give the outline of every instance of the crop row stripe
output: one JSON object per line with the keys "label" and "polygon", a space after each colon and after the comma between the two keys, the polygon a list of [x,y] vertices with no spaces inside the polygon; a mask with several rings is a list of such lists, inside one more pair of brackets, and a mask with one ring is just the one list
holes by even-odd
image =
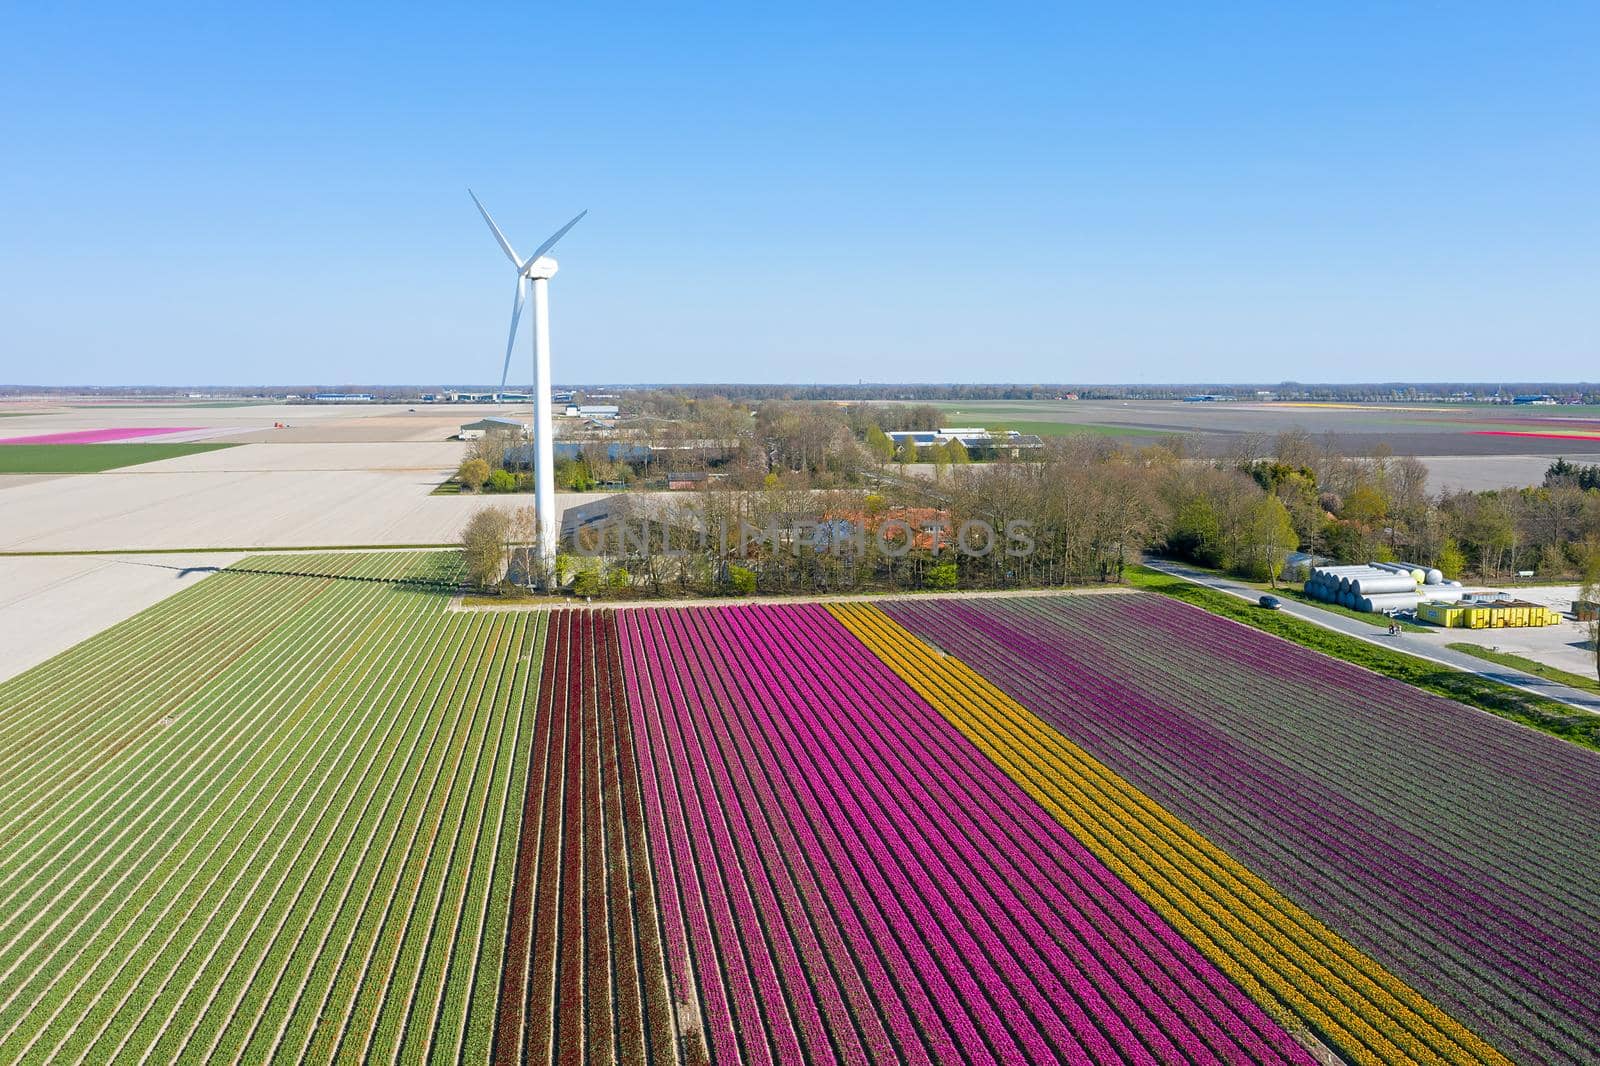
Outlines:
{"label": "crop row stripe", "polygon": [[[679,1057],[693,1066],[704,1066],[711,1056],[704,1032],[706,1012],[689,940],[690,916],[678,889],[681,870],[683,841],[669,831],[669,798],[657,769],[656,741],[648,725],[661,721],[656,689],[649,682],[649,658],[641,645],[636,612],[627,612],[618,619],[619,645],[624,691],[638,767],[644,835],[649,843],[649,865],[656,873],[656,897],[665,970],[666,992],[678,1038]],[[674,828],[679,827],[675,807],[670,811]]]}
{"label": "crop row stripe", "polygon": [[[128,889],[120,889],[110,898],[119,901],[125,898],[135,900],[144,898],[147,906],[154,900],[151,889],[143,888],[143,878],[132,887],[132,897],[127,896]],[[245,797],[250,795],[249,791],[244,789],[245,778],[240,778],[231,783],[217,798],[228,797],[237,797],[229,802],[243,802]],[[223,703],[224,708],[230,704],[242,707],[248,705],[254,708],[262,708],[270,706],[270,700],[258,702],[250,698],[250,694],[245,690],[241,689],[234,698]],[[145,867],[144,878],[164,870],[163,865],[154,865]],[[167,869],[169,875],[182,872],[186,869],[186,865],[176,865]],[[297,741],[288,745],[283,753],[288,754],[290,749],[297,747],[300,742]],[[174,862],[179,856],[175,854],[167,857],[167,862]],[[188,819],[178,819],[180,825],[187,825]],[[101,937],[103,930],[95,932],[97,937]],[[252,763],[259,762],[257,758],[252,758]],[[191,841],[188,846],[193,847],[195,842]],[[170,926],[176,932],[177,925]],[[260,693],[255,693],[257,701]],[[83,1035],[81,1031],[78,1035]]]}
{"label": "crop row stripe", "polygon": [[[28,997],[31,1007],[27,1021],[37,1038],[93,978],[106,979],[98,970],[114,950],[120,950],[123,962],[115,968],[111,980],[144,952],[144,944],[160,929],[174,935],[193,908],[174,921],[166,917],[188,894],[188,887],[207,869],[215,869],[213,883],[228,865],[215,850],[203,866],[195,867],[191,858],[180,861],[180,853],[172,853],[162,864],[147,866],[138,882],[110,894],[101,909],[114,902],[116,909],[96,928],[73,937],[54,938],[59,945],[36,980],[50,981],[43,989],[31,989]],[[253,797],[258,819],[276,804],[284,789],[299,778],[285,769],[275,769],[270,778],[279,782],[269,796],[266,789],[270,781],[262,781],[261,792]],[[285,756],[296,750],[304,757],[310,734],[283,749]],[[135,928],[145,929],[136,943],[130,945],[120,939],[119,928],[130,933]],[[234,854],[248,841],[262,838],[247,832],[230,834],[235,838]],[[76,985],[63,992],[54,992],[58,983],[79,974]],[[92,940],[62,959],[62,951],[72,951],[74,941],[92,933]],[[170,886],[186,871],[190,879],[176,890]],[[157,916],[146,918],[146,913],[160,902],[166,903]],[[149,879],[165,870],[165,878],[158,883]],[[57,1002],[52,1013],[45,1014],[52,997]],[[91,956],[90,944],[98,945]]]}
{"label": "crop row stripe", "polygon": [[[258,976],[250,979],[250,995],[258,1005],[252,1011],[243,1004],[236,1008],[232,1028],[236,1035],[218,1034],[230,1056],[248,1061],[270,1053],[274,1058],[288,1054],[282,1049],[304,1028],[305,998],[323,984],[334,960],[344,958],[342,949],[330,953],[329,942],[340,927],[337,916],[344,912],[361,879],[359,871],[374,844],[375,834],[360,835],[382,793],[375,783],[391,778],[404,760],[396,760],[402,738],[435,704],[426,694],[440,665],[456,661],[454,654],[439,654],[460,640],[466,628],[438,624],[422,628],[438,651],[430,651],[426,663],[414,660],[400,677],[410,680],[410,688],[396,694],[395,706],[388,716],[391,731],[405,725],[393,742],[385,735],[377,752],[387,752],[381,763],[374,757],[354,795],[362,802],[358,812],[340,814],[338,824],[349,826],[353,837],[329,852],[327,878],[333,878],[341,868],[347,870],[342,888],[333,880],[323,880],[312,916],[301,924],[302,933],[289,943],[290,950],[270,983]],[[390,685],[372,697],[372,708],[388,709]],[[364,912],[372,889],[370,881],[356,911]],[[302,937],[321,928],[315,943],[310,945]],[[260,1028],[275,1017],[278,1023],[270,1031]],[[321,876],[311,870],[311,880]],[[238,1033],[248,1020],[248,1029]]]}
{"label": "crop row stripe", "polygon": [[[168,1059],[187,1044],[226,988],[229,971],[244,957],[260,962],[261,954],[245,952],[247,943],[259,940],[264,923],[280,905],[289,903],[294,893],[278,896],[306,853],[295,846],[321,839],[324,850],[329,845],[317,828],[339,818],[332,804],[312,804],[298,815],[295,824],[282,837],[269,839],[278,850],[264,861],[237,871],[235,880],[214,911],[197,929],[186,930],[189,946],[166,949],[158,961],[173,968],[157,986],[160,993],[144,1007],[130,1025],[121,1025],[122,1036],[112,1055],[143,1061]],[[269,705],[276,716],[291,707],[314,714],[316,707],[341,708],[331,714],[338,720],[347,701],[366,681],[362,674],[345,673],[344,667],[360,659],[360,645],[383,646],[374,639],[379,615],[369,626],[360,643],[350,645],[338,658],[310,673],[319,680],[303,695],[296,695],[293,701],[273,700]],[[343,801],[348,805],[355,793],[347,793]],[[269,887],[266,880],[275,874],[278,879]],[[305,890],[303,881],[295,886],[297,892]],[[263,953],[270,948],[270,939],[261,947]],[[188,1023],[180,1031],[180,1017]]]}
{"label": "crop row stripe", "polygon": [[[830,605],[829,609],[874,652],[1002,767],[1244,988],[1269,1003],[1283,1003],[1359,1060],[1377,1063],[1405,1060],[1440,1063],[1467,1060],[1510,1065],[1500,1053],[1295,905],[958,660],[937,653],[871,605]],[[1196,912],[1195,903],[1220,902],[1215,913]]]}
{"label": "crop row stripe", "polygon": [[[1575,887],[1600,843],[1600,833],[1592,819],[1551,816],[1553,811],[1584,810],[1591,802],[1595,787],[1594,754],[1474,710],[1464,710],[1439,698],[1386,678],[1368,678],[1386,698],[1378,702],[1388,715],[1387,725],[1375,723],[1370,700],[1350,701],[1345,694],[1346,671],[1334,660],[1326,660],[1328,685],[1304,686],[1305,671],[1315,666],[1296,661],[1293,686],[1280,667],[1286,643],[1231,621],[1214,628],[1207,613],[1161,597],[1149,603],[1137,595],[1115,605],[1118,615],[1143,628],[1180,634],[1160,661],[1146,667],[1180,691],[1193,692],[1199,683],[1195,669],[1208,667],[1214,682],[1218,672],[1241,691],[1275,700],[1292,689],[1301,705],[1292,722],[1229,719],[1231,729],[1320,782],[1342,783],[1341,770],[1312,758],[1296,743],[1304,734],[1334,748],[1384,752],[1381,741],[1393,739],[1395,714],[1403,714],[1411,727],[1404,731],[1408,750],[1460,741],[1451,720],[1470,728],[1473,743],[1497,738],[1484,734],[1508,725],[1527,742],[1521,750],[1501,749],[1488,756],[1475,752],[1479,763],[1517,771],[1509,774],[1458,774],[1419,791],[1395,790],[1393,779],[1366,772],[1386,797],[1385,809],[1402,808],[1428,829],[1429,838],[1450,841],[1468,861],[1478,858],[1480,837],[1465,833],[1450,815],[1466,804],[1480,813],[1476,821],[1524,845],[1526,867],[1571,892],[1575,903],[1564,914],[1548,916],[1550,925],[1587,924],[1578,937],[1592,942],[1600,921],[1586,912],[1591,895]],[[1003,615],[1021,614],[1057,629],[1076,629],[1121,662],[1130,658],[1074,612],[1045,612],[1037,603],[1024,600],[1009,602]],[[1485,867],[1512,888],[1527,888],[1529,875],[1521,865],[1513,870]],[[1578,776],[1551,755],[1566,755],[1568,748],[1585,762],[1587,773]],[[1525,904],[1538,907],[1550,887],[1523,893]]]}
{"label": "crop row stripe", "polygon": [[[361,792],[342,788],[344,803],[336,809],[331,803],[309,825],[304,837],[298,830],[287,835],[272,860],[260,865],[262,872],[238,909],[237,917],[250,916],[254,919],[237,934],[232,919],[219,935],[209,939],[214,945],[201,966],[197,967],[183,996],[171,1004],[170,1020],[159,1023],[160,1037],[143,1055],[163,1062],[178,1052],[193,1053],[209,1062],[222,1059],[217,1047],[228,1024],[251,998],[265,998],[276,989],[277,981],[264,979],[261,968],[271,956],[286,948],[291,954],[308,929],[307,923],[298,922],[299,937],[279,940],[294,913],[303,906],[302,900],[320,900],[327,890],[317,884],[317,869],[344,850],[346,833],[357,827],[346,815]],[[345,717],[351,696],[358,697],[367,688],[365,672],[350,675],[344,685],[351,691],[339,700],[334,717]],[[332,702],[319,697],[305,706],[314,714]],[[222,955],[218,949],[230,943],[236,944],[231,954]],[[188,1017],[188,1026],[180,1029],[175,1023],[179,1017]],[[277,870],[278,878],[269,884],[264,875]],[[233,996],[230,1006],[221,1005],[225,993]],[[357,653],[350,661],[361,661],[364,657]],[[404,647],[398,639],[392,646]]]}
{"label": "crop row stripe", "polygon": [[[1304,875],[1342,895],[1355,894],[1363,915],[1356,927],[1370,938],[1380,929],[1371,952],[1456,1016],[1511,1046],[1502,1024],[1508,1014],[1536,1027],[1557,1026],[1576,1044],[1593,1043],[1561,1010],[1588,1011],[1576,993],[1596,966],[1584,967],[1582,949],[1555,943],[1542,928],[1453,874],[1454,866],[1416,868],[1412,855],[1428,845],[1390,822],[1367,823],[1365,812],[1343,794],[1295,783],[1295,774],[1268,755],[1256,762],[1232,744],[1230,731],[1212,732],[1194,708],[1217,695],[1204,691],[1208,663],[1197,655],[1181,688],[1167,674],[1184,672],[1164,661],[1151,667],[1140,685],[1124,688],[1106,663],[1123,661],[1111,638],[1092,632],[1088,617],[1062,605],[1046,612],[1037,601],[1013,600],[1000,610],[918,604],[888,607],[889,614],[959,656],[969,652],[1012,698],[1045,710],[1040,716],[1093,751],[1103,751],[1111,768],[1128,767],[1130,783],[1156,782],[1150,796],[1158,802],[1177,781],[1204,781],[1198,793],[1184,789],[1185,801],[1199,802],[1205,829],[1219,820],[1252,842],[1235,857],[1252,866],[1250,855],[1265,855],[1262,874],[1278,884],[1304,889]],[[1348,871],[1364,852],[1343,850],[1352,843],[1381,858],[1380,867],[1433,890],[1396,910],[1363,871],[1354,879],[1321,869],[1308,855],[1317,855]],[[1418,917],[1453,899],[1465,902],[1454,928],[1418,927]],[[1093,661],[1093,666],[1071,676],[1061,673],[1061,662]],[[1516,1057],[1551,1055],[1550,1044],[1524,1046]],[[1232,795],[1243,808],[1221,798]]]}
{"label": "crop row stripe", "polygon": [[[254,671],[239,671],[219,700],[207,699],[195,708],[194,723],[186,713],[127,768],[99,775],[94,787],[72,801],[56,819],[75,811],[79,814],[68,829],[79,827],[75,836],[63,841],[66,830],[41,848],[30,841],[9,841],[8,850],[24,849],[38,871],[30,880],[36,882],[33,894],[11,906],[8,916],[12,921],[27,920],[23,928],[0,941],[9,944],[42,921],[71,896],[94,890],[92,886],[114,881],[121,861],[137,855],[121,839],[133,831],[131,825],[110,837],[117,824],[142,821],[146,827],[134,837],[134,843],[159,830],[158,842],[181,832],[188,823],[183,817],[162,819],[158,810],[127,783],[129,772],[142,772],[145,779],[158,773],[169,780],[167,795],[184,781],[185,762],[164,757],[159,753],[175,751],[172,738],[187,737],[190,724],[209,739],[233,732],[235,738],[226,745],[226,759],[247,758],[236,734],[246,722],[230,710],[253,695],[249,725],[253,729],[263,728],[268,713],[258,691],[251,693],[246,683]],[[199,781],[190,779],[174,802],[195,803],[205,793],[194,794]],[[9,906],[27,886],[19,884],[6,898]],[[76,855],[77,862],[62,866],[58,856],[69,853]],[[321,654],[321,644],[313,652],[296,643],[293,648],[306,655]],[[90,815],[94,808],[104,812],[98,820]],[[54,886],[55,896],[41,895]],[[109,863],[99,860],[109,853]]]}
{"label": "crop row stripe", "polygon": [[525,793],[493,1055],[495,1061],[536,1063],[665,1061],[676,1057],[678,1039],[671,1010],[639,802],[638,782],[621,695],[614,624],[608,612],[565,611],[552,614],[533,740],[526,754],[530,767]]}
{"label": "crop row stripe", "polygon": [[[344,1056],[364,1058],[375,1040],[383,1039],[394,1007],[389,993],[400,990],[408,1001],[415,978],[408,961],[420,949],[413,923],[424,909],[420,904],[433,853],[452,813],[448,798],[466,781],[461,769],[472,744],[483,744],[485,729],[484,721],[490,709],[490,685],[502,662],[496,653],[509,633],[507,627],[497,627],[480,653],[483,662],[476,667],[462,712],[443,758],[435,768],[395,889],[388,897],[379,934],[361,967],[355,995],[350,999],[338,1030],[338,1039],[330,1046],[313,1044],[313,1055],[332,1059]],[[328,1040],[334,1037],[333,1027],[329,1027]]]}
{"label": "crop row stripe", "polygon": [[[862,752],[854,762],[898,772],[887,794],[919,797],[951,821],[950,839],[968,842],[1000,876],[992,882],[1014,894],[1006,910],[1028,924],[1017,941],[1049,953],[1057,943],[1084,961],[1054,955],[1025,965],[1044,975],[1059,974],[1087,999],[1110,997],[1113,1011],[1156,1042],[1151,1049],[1160,1060],[1174,1057],[1170,1041],[1177,1041],[1187,1061],[1214,1054],[1233,1062],[1247,1056],[1266,1061],[1311,1061],[1292,1039],[1086,849],[1062,847],[1065,829],[828,613],[811,607],[781,609],[805,626],[792,648],[804,661],[796,675],[806,684],[837,688],[841,707],[863,699],[877,714],[844,716],[828,727],[846,735],[872,722],[904,742],[884,746],[885,758]],[[960,791],[929,788],[925,767],[938,767],[936,778],[961,786]],[[1042,990],[1064,1008],[1063,992],[1047,984]],[[1145,1019],[1158,1025],[1166,1036],[1152,1034]],[[1106,937],[1107,928],[1138,935]]]}
{"label": "crop row stripe", "polygon": [[[164,640],[151,647],[127,635],[94,637],[78,647],[95,650],[112,645],[118,658],[97,654],[77,673],[35,697],[17,693],[10,683],[0,687],[0,714],[27,728],[0,774],[0,840],[8,840],[46,804],[85,781],[101,765],[120,754],[141,735],[237,662],[297,611],[304,610],[322,589],[302,583],[301,587],[269,590],[267,607],[254,607],[242,589],[238,596],[218,595],[218,603],[204,602]],[[19,713],[30,699],[37,699],[30,714]]]}
{"label": "crop row stripe", "polygon": [[596,666],[602,778],[606,791],[605,804],[608,820],[605,866],[612,913],[626,917],[614,921],[617,976],[627,987],[618,1020],[621,1035],[621,1059],[626,1062],[646,1062],[647,1051],[654,1058],[675,1057],[677,1036],[670,1009],[655,892],[639,802],[638,770],[624,696],[617,628],[613,612],[596,612]]}
{"label": "crop row stripe", "polygon": [[[325,948],[312,970],[289,1028],[276,1042],[274,1058],[329,1060],[342,1036],[354,1001],[369,977],[372,955],[401,877],[400,866],[414,844],[415,824],[435,788],[453,737],[464,728],[475,671],[460,668],[463,661],[478,662],[484,645],[494,639],[494,627],[473,625],[465,628],[467,640],[439,671],[422,703],[422,724],[411,739],[409,752],[395,764],[398,768],[355,865],[348,876],[347,887],[365,884],[365,892],[358,900],[342,902],[333,925],[344,929],[342,946]],[[384,908],[373,909],[374,899],[385,900]],[[328,1017],[338,1010],[338,1020]]]}

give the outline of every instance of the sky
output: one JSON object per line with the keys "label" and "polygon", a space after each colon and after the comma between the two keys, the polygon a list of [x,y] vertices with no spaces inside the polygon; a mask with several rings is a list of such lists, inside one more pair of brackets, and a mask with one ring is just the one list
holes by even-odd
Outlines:
{"label": "sky", "polygon": [[[1595,4],[1226,4],[476,5],[470,17],[447,5],[215,4],[205,13],[142,4],[0,5],[0,384],[495,383],[500,372],[515,277],[466,195],[472,185],[524,255],[581,208],[591,212],[561,243],[550,297],[554,378],[559,382],[1143,382],[1569,380],[1600,378],[1600,12]],[[532,376],[524,331],[511,380]]]}

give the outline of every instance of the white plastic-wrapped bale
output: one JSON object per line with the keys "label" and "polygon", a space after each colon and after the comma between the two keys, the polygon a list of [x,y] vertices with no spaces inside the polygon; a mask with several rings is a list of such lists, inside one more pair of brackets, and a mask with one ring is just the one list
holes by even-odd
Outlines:
{"label": "white plastic-wrapped bale", "polygon": [[1410,594],[1385,594],[1357,597],[1357,609],[1369,613],[1378,613],[1396,610],[1414,610],[1422,597],[1414,592]]}
{"label": "white plastic-wrapped bale", "polygon": [[1444,577],[1441,570],[1437,568],[1431,568],[1426,572],[1424,580],[1427,585],[1441,585],[1444,581]]}
{"label": "white plastic-wrapped bale", "polygon": [[1378,576],[1363,576],[1352,581],[1351,591],[1361,597],[1404,593],[1415,594],[1417,590],[1417,584],[1410,576],[1397,574],[1382,574]]}

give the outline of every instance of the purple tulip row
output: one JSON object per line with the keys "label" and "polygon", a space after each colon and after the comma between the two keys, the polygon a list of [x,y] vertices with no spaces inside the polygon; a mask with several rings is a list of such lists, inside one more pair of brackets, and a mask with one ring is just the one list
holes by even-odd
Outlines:
{"label": "purple tulip row", "polygon": [[[1541,930],[1537,942],[1561,944],[1558,952],[1592,954],[1600,943],[1600,922],[1588,902],[1600,894],[1592,858],[1600,849],[1600,817],[1592,800],[1576,801],[1522,784],[1511,767],[1570,750],[1589,763],[1589,796],[1600,794],[1600,758],[1569,745],[1385,679],[1345,673],[1349,666],[1313,656],[1298,685],[1270,678],[1278,650],[1305,651],[1208,615],[1195,626],[1182,605],[1152,599],[1134,601],[1123,611],[1127,624],[1162,641],[1163,655],[1139,658],[1079,626],[1078,634],[1094,639],[1094,660],[1163,688],[1163,701],[1226,736],[1258,762],[1274,766],[1274,775],[1355,800],[1373,819],[1371,835],[1408,853],[1426,868],[1443,871]],[[1530,742],[1520,758],[1504,753],[1487,763],[1471,747],[1482,728],[1510,730]],[[1034,614],[1032,624],[1061,624],[1062,617]],[[1319,665],[1337,669],[1325,680],[1315,673]],[[1547,776],[1560,776],[1559,762]]]}
{"label": "purple tulip row", "polygon": [[1311,1061],[1297,1044],[1005,775],[822,608],[811,606],[626,611],[618,615],[625,685],[633,718],[674,996],[697,1011],[714,1057],[721,1061],[923,1061],[1142,1062]]}
{"label": "purple tulip row", "polygon": [[[1518,760],[1502,754],[1489,764],[1470,749],[1433,754],[1434,729],[1418,727],[1408,700],[1451,712],[1456,721],[1440,727],[1448,744],[1469,743],[1481,725],[1506,726],[1499,720],[1385,680],[1364,699],[1353,700],[1342,676],[1289,688],[1262,678],[1257,662],[1273,653],[1243,627],[1229,625],[1222,631],[1168,642],[1170,653],[1142,665],[1145,675],[1169,688],[1175,700],[1261,758],[1286,766],[1305,778],[1343,795],[1358,783],[1362,805],[1382,820],[1381,831],[1391,840],[1432,862],[1456,867],[1511,909],[1545,924],[1549,935],[1577,945],[1600,943],[1600,923],[1585,902],[1600,893],[1591,862],[1600,845],[1600,821],[1592,811],[1593,799],[1575,806],[1567,797],[1533,790],[1516,780],[1509,766]],[[1171,617],[1170,608],[1146,619],[1143,610],[1162,606],[1155,600],[1129,615],[1133,625],[1157,633],[1173,631],[1185,621]],[[1388,715],[1384,731],[1347,729],[1351,704]],[[1544,741],[1565,749],[1573,746],[1509,725],[1532,742],[1524,760],[1544,754]],[[1591,763],[1589,795],[1600,791],[1600,759],[1573,748]],[[1208,698],[1221,686],[1234,698],[1225,702]],[[1137,671],[1141,664],[1131,659],[1124,665]]]}
{"label": "purple tulip row", "polygon": [[[1386,733],[1370,692],[1403,706],[1417,696],[1412,689],[1359,671],[1352,679],[1340,664],[1162,597],[892,604],[889,614],[961,658],[1452,1013],[1522,1061],[1581,1061],[1600,1041],[1600,1012],[1584,992],[1600,968],[1600,942],[1587,933],[1591,918],[1565,902],[1489,876],[1459,849],[1429,837],[1405,804],[1384,800],[1398,790],[1407,797],[1437,787],[1438,766],[1425,776],[1404,773],[1405,752],[1417,750],[1415,718],[1390,711]],[[1562,870],[1517,852],[1527,846],[1490,825],[1497,813],[1462,804],[1453,810],[1464,838],[1506,852],[1501,858],[1560,880]],[[1430,714],[1448,713],[1459,742],[1486,723],[1497,730],[1506,723],[1447,701],[1424,699]],[[1331,681],[1358,681],[1369,695],[1337,690],[1322,702],[1307,696],[1308,679],[1326,662]],[[1588,753],[1554,753],[1566,789],[1581,779]],[[1553,824],[1573,823],[1580,836],[1588,815],[1551,802],[1546,813]],[[1548,737],[1520,729],[1533,743],[1516,757],[1523,766],[1544,754]],[[1359,702],[1366,726],[1358,736],[1339,730]],[[1594,761],[1591,803],[1600,797],[1600,759]],[[1300,764],[1318,758],[1337,770],[1313,773]],[[1289,648],[1299,670],[1277,677]]]}

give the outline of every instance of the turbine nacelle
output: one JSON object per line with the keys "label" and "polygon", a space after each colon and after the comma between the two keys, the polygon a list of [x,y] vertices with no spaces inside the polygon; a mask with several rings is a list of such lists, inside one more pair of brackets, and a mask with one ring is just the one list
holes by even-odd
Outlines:
{"label": "turbine nacelle", "polygon": [[541,256],[525,265],[521,270],[521,276],[528,280],[548,279],[554,276],[559,268],[557,260],[549,256]]}

